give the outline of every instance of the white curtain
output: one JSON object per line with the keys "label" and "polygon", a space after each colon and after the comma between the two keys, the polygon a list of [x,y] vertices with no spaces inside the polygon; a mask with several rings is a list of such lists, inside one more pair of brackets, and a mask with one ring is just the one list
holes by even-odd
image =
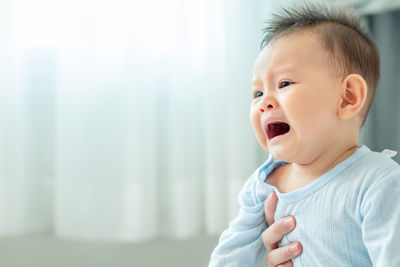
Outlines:
{"label": "white curtain", "polygon": [[234,0],[214,1],[156,0],[146,1],[36,0],[2,0],[0,7],[1,38],[0,83],[1,92],[0,119],[0,235],[51,232],[58,237],[88,240],[123,241],[139,241],[163,235],[182,238],[202,233],[218,234],[237,211],[237,194],[244,181],[267,156],[258,147],[248,121],[252,65],[258,51],[261,37],[263,3]]}

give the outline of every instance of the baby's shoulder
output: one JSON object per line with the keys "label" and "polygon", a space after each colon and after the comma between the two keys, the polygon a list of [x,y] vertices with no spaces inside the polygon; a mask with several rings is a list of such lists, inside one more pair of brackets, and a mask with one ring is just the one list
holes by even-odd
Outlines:
{"label": "baby's shoulder", "polygon": [[394,172],[398,172],[400,169],[400,165],[395,161],[388,155],[384,153],[380,152],[376,152],[370,151],[355,164],[355,167],[361,171],[364,175],[369,173],[376,177],[384,177],[390,175]]}
{"label": "baby's shoulder", "polygon": [[367,153],[360,159],[356,162],[345,172],[345,176],[352,178],[346,181],[354,185],[356,184],[362,188],[366,189],[374,185],[377,185],[381,183],[397,183],[400,179],[400,165],[388,156],[382,153],[372,151]]}

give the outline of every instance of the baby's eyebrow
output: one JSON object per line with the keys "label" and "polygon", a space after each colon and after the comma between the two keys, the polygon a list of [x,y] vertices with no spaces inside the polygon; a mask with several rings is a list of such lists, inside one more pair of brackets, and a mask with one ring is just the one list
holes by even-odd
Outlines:
{"label": "baby's eyebrow", "polygon": [[275,68],[273,71],[273,72],[275,75],[280,73],[283,72],[294,72],[298,69],[291,65],[283,65],[285,66]]}
{"label": "baby's eyebrow", "polygon": [[[292,65],[284,65],[276,67],[275,67],[271,70],[267,71],[269,72],[268,76],[270,75],[273,77],[278,75],[283,72],[285,72],[294,73],[298,71],[298,67],[296,67]],[[253,71],[253,76],[256,76],[257,78],[254,79],[252,83],[253,86],[257,81],[258,83],[259,78],[258,75],[259,77],[260,72],[257,76]]]}

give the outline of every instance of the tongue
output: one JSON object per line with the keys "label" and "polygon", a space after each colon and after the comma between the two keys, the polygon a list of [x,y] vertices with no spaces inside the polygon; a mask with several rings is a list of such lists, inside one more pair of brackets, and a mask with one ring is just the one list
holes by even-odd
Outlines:
{"label": "tongue", "polygon": [[290,126],[286,123],[282,122],[278,122],[276,123],[272,123],[268,125],[267,134],[269,139],[271,139],[275,137],[275,136],[282,135],[286,133],[290,130]]}

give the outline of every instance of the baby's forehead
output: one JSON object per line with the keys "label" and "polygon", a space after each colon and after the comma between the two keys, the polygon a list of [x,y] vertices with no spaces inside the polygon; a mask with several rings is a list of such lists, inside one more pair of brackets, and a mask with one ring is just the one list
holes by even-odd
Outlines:
{"label": "baby's forehead", "polygon": [[292,33],[278,36],[269,42],[260,52],[254,63],[253,72],[255,72],[260,69],[271,68],[275,69],[286,66],[289,68],[300,68],[314,64],[319,65],[319,67],[327,66],[330,61],[330,55],[324,46],[321,39],[313,33],[309,31],[297,31]]}

